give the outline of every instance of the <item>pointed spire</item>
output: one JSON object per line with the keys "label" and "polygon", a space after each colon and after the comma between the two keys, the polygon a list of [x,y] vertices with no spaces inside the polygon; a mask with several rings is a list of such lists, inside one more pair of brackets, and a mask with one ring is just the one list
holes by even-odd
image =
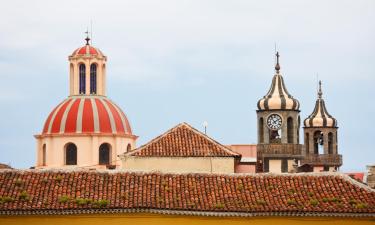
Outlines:
{"label": "pointed spire", "polygon": [[86,43],[86,45],[90,45],[89,42],[90,40],[89,35],[89,31],[88,30],[84,33],[86,33],[86,39],[85,37]]}
{"label": "pointed spire", "polygon": [[276,53],[277,62],[275,66],[275,69],[278,74],[280,69],[279,60],[279,55],[280,57],[279,52]]}
{"label": "pointed spire", "polygon": [[323,95],[322,91],[322,88],[321,87],[322,83],[320,79],[319,81],[319,85],[318,94],[318,98],[321,99],[322,99],[322,93]]}

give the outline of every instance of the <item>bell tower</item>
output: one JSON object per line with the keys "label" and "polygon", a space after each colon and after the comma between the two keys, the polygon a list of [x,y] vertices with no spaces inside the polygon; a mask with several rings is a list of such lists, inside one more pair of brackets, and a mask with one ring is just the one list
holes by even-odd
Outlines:
{"label": "bell tower", "polygon": [[337,124],[337,120],[329,114],[326,108],[324,100],[322,96],[323,95],[322,88],[322,83],[320,80],[316,103],[313,112],[304,121],[304,134],[305,152],[305,156],[301,163],[301,170],[305,172],[333,171],[337,171],[342,164],[342,156],[338,154],[337,131],[338,129]]}
{"label": "bell tower", "polygon": [[300,113],[299,109],[300,105],[298,101],[291,96],[287,90],[282,76],[280,72],[279,54],[277,51],[276,56],[275,74],[273,77],[270,89],[264,97],[258,101],[257,106],[258,110],[256,111],[257,115],[258,134],[257,155],[257,168],[258,172],[275,172],[273,173],[290,172],[295,170],[299,160],[302,156],[302,145],[299,144]]}

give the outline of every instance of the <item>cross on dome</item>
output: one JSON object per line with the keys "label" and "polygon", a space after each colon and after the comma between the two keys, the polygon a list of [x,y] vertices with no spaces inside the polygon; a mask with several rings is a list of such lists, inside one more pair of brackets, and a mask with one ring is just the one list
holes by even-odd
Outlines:
{"label": "cross on dome", "polygon": [[321,87],[322,83],[320,79],[319,81],[319,85],[318,94],[318,98],[321,99],[322,97],[323,92],[322,94],[322,88]]}

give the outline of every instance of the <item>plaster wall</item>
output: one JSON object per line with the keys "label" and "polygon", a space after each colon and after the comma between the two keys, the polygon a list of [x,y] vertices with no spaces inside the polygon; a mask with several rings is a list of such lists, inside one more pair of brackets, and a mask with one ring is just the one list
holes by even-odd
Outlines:
{"label": "plaster wall", "polygon": [[281,162],[282,164],[281,160],[269,160],[269,172],[274,173],[281,173]]}
{"label": "plaster wall", "polygon": [[256,171],[256,164],[237,164],[235,168],[235,172],[238,173],[255,173]]}
{"label": "plaster wall", "polygon": [[[135,146],[135,138],[122,136],[110,135],[70,135],[65,135],[63,136],[51,136],[37,137],[37,157],[36,168],[62,168],[87,167],[106,168],[106,165],[99,165],[99,148],[101,144],[106,143],[110,144],[110,164],[119,167],[121,163],[119,158],[117,156],[127,151],[128,143],[133,149]],[[65,165],[65,150],[68,143],[74,143],[77,147],[77,165]],[[46,145],[46,162],[43,166],[43,145]]]}
{"label": "plaster wall", "polygon": [[235,163],[235,159],[232,157],[146,157],[124,156],[122,159],[122,169],[129,171],[149,171],[172,172],[185,172],[198,173],[202,172],[223,173],[234,173]]}

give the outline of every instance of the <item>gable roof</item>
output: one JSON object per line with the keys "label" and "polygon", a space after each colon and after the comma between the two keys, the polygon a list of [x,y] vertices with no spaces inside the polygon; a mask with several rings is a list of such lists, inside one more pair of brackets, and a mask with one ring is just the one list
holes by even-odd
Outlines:
{"label": "gable roof", "polygon": [[0,175],[0,215],[35,214],[70,214],[103,213],[147,212],[174,214],[195,215],[234,216],[332,216],[375,217],[375,191],[368,187],[355,181],[346,175],[334,173],[283,174],[230,174],[223,175],[217,174],[180,174],[138,173],[78,170],[74,171],[52,170],[1,170]]}
{"label": "gable roof", "polygon": [[241,157],[241,155],[231,150],[227,147],[219,143],[186,123],[181,123],[142,146],[130,152],[123,154],[128,156],[151,157]]}

